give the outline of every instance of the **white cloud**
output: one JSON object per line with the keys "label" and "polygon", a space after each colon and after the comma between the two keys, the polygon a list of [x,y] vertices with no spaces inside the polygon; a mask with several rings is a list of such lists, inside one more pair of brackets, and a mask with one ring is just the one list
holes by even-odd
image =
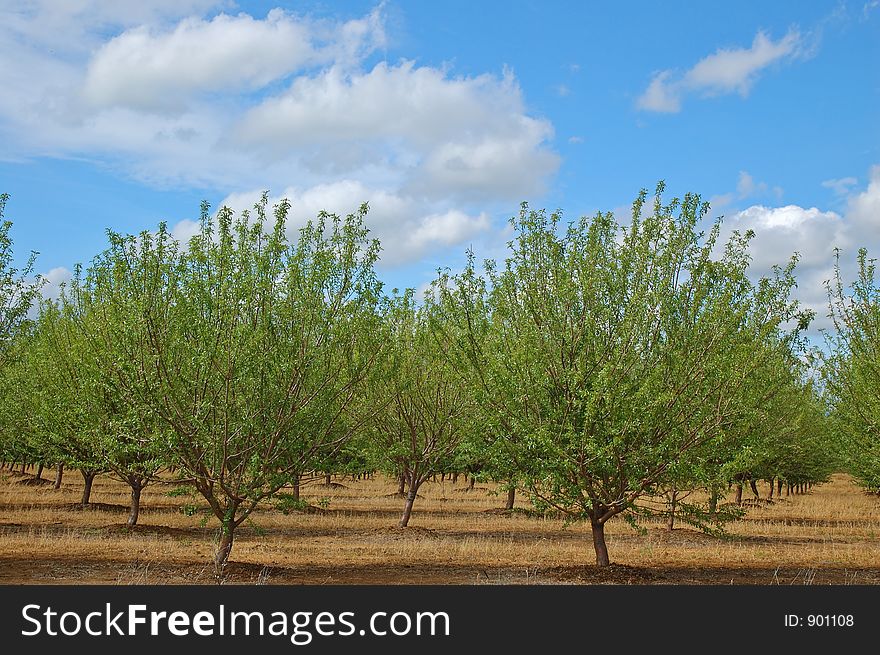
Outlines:
{"label": "white cloud", "polygon": [[[72,0],[53,14],[50,0],[5,8],[0,0],[0,53],[15,53],[15,66],[0,66],[0,140],[5,158],[72,157],[87,159],[155,187],[209,188],[235,199],[249,189],[289,189],[296,208],[312,218],[321,208],[346,214],[369,200],[375,232],[383,236],[386,264],[462,243],[471,235],[491,233],[487,213],[540,194],[561,161],[551,147],[553,124],[529,111],[513,71],[459,76],[450,68],[427,66],[408,61],[374,63],[370,56],[387,43],[382,5],[355,20],[335,21],[274,10],[262,17],[229,13],[234,3],[197,0],[102,3],[90,0]],[[187,241],[198,227],[190,221],[175,225],[175,236]]]}
{"label": "white cloud", "polygon": [[880,251],[876,251],[880,243],[880,165],[873,165],[869,172],[869,180],[865,190],[849,197],[846,211],[847,217],[860,235],[866,237],[864,245],[875,249],[874,255],[880,258]]}
{"label": "white cloud", "polygon": [[869,256],[880,256],[880,165],[870,169],[868,185],[863,190],[851,191],[842,212],[790,205],[775,207],[754,204],[723,219],[723,241],[735,229],[741,232],[751,229],[756,233],[749,246],[752,259],[751,269],[756,276],[768,274],[774,264],[784,265],[795,251],[800,257],[796,272],[798,283],[797,296],[804,306],[817,312],[813,330],[830,327],[827,318],[827,302],[824,282],[833,276],[834,248],[840,248],[842,272],[847,280],[852,281],[857,250],[862,247],[868,248]]}
{"label": "white cloud", "polygon": [[815,207],[805,208],[795,205],[788,205],[780,207],[768,207],[761,205],[753,205],[724,220],[726,229],[736,229],[742,232],[752,228],[757,235],[752,248],[754,265],[761,270],[769,270],[773,264],[784,264],[795,250],[801,254],[801,265],[809,267],[828,263],[831,250],[835,246],[845,248],[851,244],[842,216],[832,211],[822,211]]}
{"label": "white cloud", "polygon": [[827,188],[832,189],[836,195],[847,195],[852,187],[858,183],[857,177],[846,177],[844,178],[824,180],[821,184],[821,186]]}
{"label": "white cloud", "polygon": [[761,72],[773,64],[794,59],[805,54],[804,39],[798,31],[790,30],[787,34],[775,42],[762,31],[757,32],[750,48],[722,48],[702,59],[682,75],[675,75],[673,70],[664,70],[654,75],[646,90],[637,101],[638,108],[649,111],[673,113],[680,111],[683,96],[690,93],[697,93],[705,97],[736,93],[743,97],[747,96]]}
{"label": "white cloud", "polygon": [[687,88],[698,90],[710,95],[736,92],[743,96],[747,95],[757,76],[764,69],[776,62],[796,55],[802,42],[801,34],[794,30],[789,32],[778,41],[774,42],[762,32],[757,33],[750,48],[721,49],[701,60],[685,74],[684,83]]}
{"label": "white cloud", "polygon": [[737,193],[741,199],[754,195],[756,193],[766,192],[767,188],[767,184],[762,182],[756,183],[753,177],[747,171],[740,171],[739,174],[737,186]]}
{"label": "white cloud", "polygon": [[236,147],[256,151],[273,160],[293,150],[303,153],[301,161],[311,174],[330,171],[347,174],[366,167],[374,177],[405,170],[405,185],[415,192],[431,196],[452,194],[469,198],[524,195],[540,192],[544,178],[556,170],[559,158],[544,145],[553,134],[551,124],[525,114],[521,91],[510,71],[499,77],[488,75],[466,78],[451,78],[445,71],[404,61],[398,65],[377,64],[370,72],[348,73],[337,66],[312,77],[298,77],[284,94],[268,99],[245,114],[232,140]]}
{"label": "white cloud", "polygon": [[640,96],[637,102],[638,108],[649,111],[668,113],[675,113],[681,110],[681,90],[679,84],[668,82],[672,75],[671,71],[667,70],[656,73],[645,92]]}
{"label": "white cloud", "polygon": [[62,286],[72,279],[72,272],[64,267],[56,267],[40,275],[46,281],[41,288],[41,292],[44,298],[56,300],[60,297]]}
{"label": "white cloud", "polygon": [[84,88],[85,98],[96,106],[120,106],[149,111],[182,111],[191,95],[202,92],[231,91],[253,91],[310,66],[335,61],[350,63],[384,43],[384,33],[376,11],[366,18],[332,26],[299,18],[281,9],[272,9],[262,21],[243,13],[236,16],[221,14],[209,20],[189,17],[166,31],[140,26],[126,31],[103,45],[90,60]]}
{"label": "white cloud", "polygon": [[199,222],[188,219],[183,219],[174,225],[171,231],[171,236],[182,244],[186,244],[201,231]]}

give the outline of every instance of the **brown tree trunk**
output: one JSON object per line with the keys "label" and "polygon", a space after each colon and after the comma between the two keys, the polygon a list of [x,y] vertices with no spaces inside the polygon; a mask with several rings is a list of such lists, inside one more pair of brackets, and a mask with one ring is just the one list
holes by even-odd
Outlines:
{"label": "brown tree trunk", "polygon": [[81,473],[84,479],[84,487],[81,500],[81,505],[85,506],[89,504],[94,479],[96,475],[95,472],[83,470]]}
{"label": "brown tree trunk", "polygon": [[749,481],[750,487],[756,499],[760,499],[760,496],[756,481],[755,479],[750,479]]}
{"label": "brown tree trunk", "polygon": [[64,463],[57,463],[56,474],[54,485],[54,489],[60,489],[62,484],[62,480],[64,471]]}
{"label": "brown tree trunk", "polygon": [[294,477],[293,488],[293,495],[295,500],[298,501],[300,500],[300,477],[298,474]]}
{"label": "brown tree trunk", "polygon": [[604,532],[604,524],[595,520],[591,520],[592,534],[597,566],[608,566],[610,563]]}
{"label": "brown tree trunk", "polygon": [[406,475],[402,473],[399,477],[398,482],[398,486],[397,495],[402,497],[405,493],[406,481]]}
{"label": "brown tree trunk", "polygon": [[471,475],[468,489],[471,490],[475,489],[474,488],[475,482],[475,477],[472,476]]}
{"label": "brown tree trunk", "polygon": [[736,505],[740,506],[742,503],[742,497],[743,487],[742,483],[737,483],[736,487],[735,500]]}
{"label": "brown tree trunk", "polygon": [[325,486],[330,487],[331,485],[331,474],[327,474],[326,476],[325,474]]}
{"label": "brown tree trunk", "polygon": [[127,523],[128,527],[133,527],[137,524],[139,516],[141,493],[144,486],[145,486],[141,480],[137,480],[135,481],[130,481],[129,483],[131,487],[131,497],[130,512]]}
{"label": "brown tree trunk", "polygon": [[38,467],[38,469],[36,475],[36,479],[42,479],[42,473],[44,468],[44,464],[41,462]]}
{"label": "brown tree trunk", "polygon": [[710,493],[710,497],[708,503],[708,510],[710,515],[714,517],[717,512],[718,492],[713,489]]}
{"label": "brown tree trunk", "polygon": [[773,479],[771,478],[769,482],[769,494],[768,499],[771,500],[773,499],[775,484]]}
{"label": "brown tree trunk", "polygon": [[675,513],[677,497],[677,491],[673,490],[671,494],[669,511],[667,521],[667,528],[670,532],[674,530],[675,517]]}
{"label": "brown tree trunk", "polygon": [[218,581],[222,580],[225,568],[232,550],[234,541],[234,523],[231,521],[224,521],[221,527],[221,530],[214,556],[215,575]]}
{"label": "brown tree trunk", "polygon": [[507,501],[504,509],[509,511],[514,509],[516,490],[515,486],[511,486],[508,490],[507,495]]}
{"label": "brown tree trunk", "polygon": [[780,477],[777,480],[777,497],[781,497],[782,495],[783,481]]}
{"label": "brown tree trunk", "polygon": [[413,485],[407,494],[403,513],[397,527],[403,528],[407,527],[412,513],[413,504],[417,494],[417,486]]}

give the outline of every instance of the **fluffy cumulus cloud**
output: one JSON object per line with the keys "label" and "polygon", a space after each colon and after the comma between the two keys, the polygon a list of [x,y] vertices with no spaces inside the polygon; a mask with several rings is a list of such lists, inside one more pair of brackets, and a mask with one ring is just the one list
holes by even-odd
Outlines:
{"label": "fluffy cumulus cloud", "polygon": [[377,11],[365,18],[338,24],[330,24],[301,19],[281,9],[272,9],[263,20],[244,14],[233,16],[219,14],[211,19],[187,18],[167,30],[141,26],[128,30],[104,44],[90,60],[83,90],[85,98],[97,106],[120,106],[149,111],[182,111],[192,96],[207,92],[256,90],[305,68],[330,62],[354,63],[360,53],[369,52],[384,43],[384,33]]}
{"label": "fluffy cumulus cloud", "polygon": [[683,97],[689,94],[696,94],[707,97],[736,93],[743,97],[747,96],[761,73],[771,65],[792,60],[805,55],[807,51],[804,38],[798,31],[792,30],[776,41],[759,30],[749,48],[722,48],[702,59],[682,74],[672,70],[665,70],[655,73],[645,92],[637,99],[637,107],[646,111],[673,113],[681,110]]}
{"label": "fluffy cumulus cloud", "polygon": [[841,269],[845,277],[852,282],[856,255],[859,248],[867,248],[870,255],[880,257],[880,166],[874,166],[869,173],[869,181],[864,189],[852,189],[841,212],[794,205],[777,206],[753,205],[729,215],[723,219],[723,238],[727,238],[734,229],[743,232],[751,230],[756,234],[750,245],[753,272],[757,275],[768,275],[774,265],[784,265],[795,251],[800,256],[797,268],[798,285],[797,296],[802,303],[816,312],[815,329],[828,327],[825,281],[833,277],[834,250],[839,248]]}
{"label": "fluffy cumulus cloud", "polygon": [[[231,3],[196,0],[102,3],[85,0],[69,3],[62,19],[52,13],[47,0],[5,5],[0,1],[0,49],[18,52],[17,67],[0,67],[0,83],[8,92],[0,96],[0,135],[7,158],[42,156],[83,157],[114,167],[123,174],[154,186],[210,188],[235,197],[258,189],[285,190],[301,209],[349,212],[368,200],[377,233],[386,238],[384,260],[404,262],[432,248],[457,246],[475,232],[491,229],[488,217],[476,209],[510,205],[540,192],[560,163],[551,146],[552,124],[528,111],[520,88],[511,70],[464,77],[449,69],[381,59],[386,36],[381,5],[358,19],[333,21],[275,8],[262,17],[230,12]],[[61,20],[68,25],[55,36],[39,28]],[[197,226],[184,222],[173,229],[184,240]]]}

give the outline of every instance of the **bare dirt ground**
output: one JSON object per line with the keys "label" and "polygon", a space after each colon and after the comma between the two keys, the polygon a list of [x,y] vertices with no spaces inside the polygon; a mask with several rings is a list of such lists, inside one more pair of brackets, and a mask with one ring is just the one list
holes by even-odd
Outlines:
{"label": "bare dirt ground", "polygon": [[[336,479],[330,487],[317,484],[303,488],[303,498],[313,505],[309,512],[281,512],[269,503],[239,529],[225,583],[249,584],[880,584],[880,499],[865,494],[845,475],[838,475],[806,494],[753,503],[744,519],[729,525],[727,537],[710,536],[683,526],[670,532],[660,523],[643,523],[639,532],[622,521],[612,521],[606,530],[613,566],[596,568],[588,525],[565,525],[560,518],[535,516],[525,498],[517,498],[517,512],[498,511],[505,499],[490,485],[479,484],[469,492],[462,481],[427,483],[421,490],[409,528],[394,528],[403,505],[390,482],[382,478],[358,481]],[[83,479],[75,472],[67,472],[61,490],[34,481],[34,476],[0,470],[0,584],[217,584],[211,564],[217,521],[205,514],[206,503],[194,495],[168,495],[177,485],[157,483],[145,489],[140,524],[131,531],[126,525],[128,494],[125,486],[104,476],[96,479],[90,508],[77,506]]]}

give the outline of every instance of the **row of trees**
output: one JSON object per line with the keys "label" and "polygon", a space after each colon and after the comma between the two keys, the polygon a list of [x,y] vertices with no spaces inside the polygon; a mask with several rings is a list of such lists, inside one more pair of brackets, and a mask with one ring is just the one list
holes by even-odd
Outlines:
{"label": "row of trees", "polygon": [[508,490],[523,489],[537,506],[591,523],[597,564],[609,564],[603,526],[618,513],[631,518],[660,511],[711,530],[732,514],[720,500],[730,485],[760,478],[799,484],[822,481],[836,465],[823,398],[806,372],[803,335],[811,317],[793,299],[795,258],[755,284],[748,277],[748,233],[719,244],[719,222],[702,232],[707,206],[692,194],[663,205],[661,184],[649,208],[647,193],[640,193],[627,226],[602,213],[562,226],[560,216],[523,208],[512,222],[515,234],[507,261],[478,266],[472,254],[461,273],[442,272],[422,301],[411,291],[386,293],[374,270],[381,249],[363,225],[367,206],[344,218],[323,214],[288,240],[286,201],[269,210],[265,195],[252,212],[202,211],[200,233],[183,246],[161,224],[156,232],[130,236],[109,233],[109,247],[76,274],[57,301],[41,300],[34,321],[24,320],[37,290],[1,259],[13,302],[4,304],[0,460],[63,463],[82,472],[87,490],[96,473],[109,472],[132,487],[131,525],[137,521],[141,490],[167,468],[203,496],[220,526],[215,563],[221,571],[233,547],[235,530],[261,504],[315,471],[381,470],[401,480],[406,501],[399,525],[407,526],[420,485],[439,471],[464,471],[501,482]]}

